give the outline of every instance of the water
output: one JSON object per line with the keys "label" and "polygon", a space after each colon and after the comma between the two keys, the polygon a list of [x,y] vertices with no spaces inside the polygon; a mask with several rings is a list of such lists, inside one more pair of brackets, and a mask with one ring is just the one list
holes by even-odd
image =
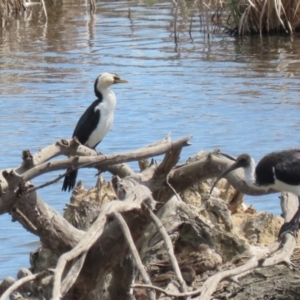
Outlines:
{"label": "water", "polygon": [[[28,148],[32,153],[62,138],[70,137],[78,119],[86,107],[94,100],[93,82],[102,71],[115,72],[131,83],[113,87],[118,99],[115,122],[111,132],[97,148],[104,153],[117,153],[133,150],[160,139],[171,132],[174,139],[193,134],[192,146],[185,148],[181,156],[181,163],[201,150],[211,151],[217,148],[232,155],[248,152],[257,160],[270,151],[299,146],[298,129],[300,124],[299,115],[299,39],[287,37],[247,38],[237,40],[225,35],[205,36],[197,18],[193,17],[190,31],[190,15],[195,14],[192,8],[187,8],[188,15],[179,10],[177,45],[174,39],[174,10],[171,2],[148,4],[136,1],[101,1],[98,5],[97,12],[92,18],[84,6],[65,1],[63,7],[48,9],[49,19],[47,23],[38,9],[26,20],[10,21],[8,26],[0,31],[0,122],[2,147],[0,149],[1,169],[18,166],[21,161],[21,151]],[[14,276],[19,268],[29,266],[28,253],[36,248],[38,239],[27,232],[17,223],[11,223],[9,216],[0,216],[0,246],[1,260],[0,277]],[[61,181],[40,191],[42,199],[62,213],[64,205],[69,199],[70,194],[61,192]],[[259,197],[247,197],[246,201],[258,209],[279,215],[279,201],[276,195]],[[85,178],[85,186],[91,186],[95,183],[94,170],[80,170],[79,177]],[[32,182],[37,185],[56,177],[61,171],[40,177]],[[132,164],[136,170],[138,165]]]}

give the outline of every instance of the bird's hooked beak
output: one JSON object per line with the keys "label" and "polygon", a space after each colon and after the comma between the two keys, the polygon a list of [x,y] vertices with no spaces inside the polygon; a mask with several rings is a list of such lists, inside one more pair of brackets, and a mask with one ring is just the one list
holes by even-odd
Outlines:
{"label": "bird's hooked beak", "polygon": [[128,83],[128,81],[119,77],[114,77],[114,81],[113,84],[122,83]]}
{"label": "bird's hooked beak", "polygon": [[210,193],[211,194],[214,188],[220,179],[224,177],[233,171],[241,167],[242,167],[240,163],[240,161],[235,161],[231,166],[220,175],[214,183],[211,188]]}

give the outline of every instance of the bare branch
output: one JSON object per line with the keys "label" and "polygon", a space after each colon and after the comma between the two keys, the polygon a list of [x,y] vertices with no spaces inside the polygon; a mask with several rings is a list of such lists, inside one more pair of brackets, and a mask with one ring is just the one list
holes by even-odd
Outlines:
{"label": "bare branch", "polygon": [[173,297],[182,297],[193,296],[198,295],[201,291],[201,289],[197,289],[197,290],[191,292],[181,293],[172,293],[165,290],[156,286],[151,285],[139,284],[134,284],[130,287],[135,288],[147,288],[156,290],[168,296]]}
{"label": "bare branch", "polygon": [[[241,277],[247,275],[250,271],[259,266],[265,267],[266,266],[270,266],[281,262],[285,262],[289,267],[292,267],[292,262],[291,264],[290,258],[293,253],[296,243],[295,237],[292,234],[288,233],[283,236],[281,241],[277,241],[269,246],[268,248],[261,248],[259,253],[255,255],[247,262],[243,265],[234,269],[221,272],[211,277],[206,281],[202,287],[203,291],[197,299],[202,300],[209,300],[211,296],[216,289],[218,283],[222,280],[226,278],[230,277],[236,280]],[[286,214],[287,218],[286,221],[289,221],[289,218],[293,215],[288,211],[292,209],[286,206]],[[281,245],[281,248],[278,252],[278,250]]]}
{"label": "bare branch", "polygon": [[290,233],[288,233],[283,236],[282,241],[282,246],[279,251],[275,252],[274,255],[271,256],[265,259],[262,263],[262,267],[274,265],[279,263],[284,262],[291,268],[292,268],[292,264],[290,260],[290,258],[292,255],[296,246],[296,242],[295,237]]}
{"label": "bare branch", "polygon": [[85,261],[86,255],[88,253],[84,252],[80,257],[74,259],[74,261],[71,267],[63,281],[61,285],[61,291],[62,295],[65,295],[75,282],[80,272]]}
{"label": "bare branch", "polygon": [[202,287],[202,291],[200,296],[195,299],[199,300],[210,300],[213,293],[216,289],[218,283],[226,278],[235,276],[253,269],[258,266],[259,266],[259,262],[260,260],[265,258],[268,253],[268,249],[266,247],[265,249],[261,249],[260,253],[254,256],[243,265],[231,270],[228,270],[220,272],[212,276],[206,280]]}
{"label": "bare branch", "polygon": [[64,254],[59,258],[56,269],[54,274],[53,295],[53,300],[59,300],[61,296],[61,280],[66,264],[80,255],[85,253],[90,249],[103,233],[107,219],[111,213],[118,212],[122,212],[131,210],[136,209],[140,209],[140,203],[136,202],[132,202],[124,201],[125,202],[117,201],[107,203],[102,206],[98,217],[96,220],[75,248],[68,252]]}
{"label": "bare branch", "polygon": [[40,199],[39,195],[35,192],[32,192],[21,197],[16,198],[15,208],[11,212],[12,217],[20,222],[27,230],[40,237],[41,243],[59,255],[73,248],[81,239],[85,233],[82,231],[75,228],[60,214]]}
{"label": "bare branch", "polygon": [[[144,283],[148,285],[152,285],[149,277],[143,265],[133,240],[130,233],[129,229],[125,221],[120,213],[115,212],[114,215],[117,219],[120,224],[121,228],[122,231],[126,239],[128,245],[133,256],[133,258],[138,269],[142,277]],[[155,294],[152,290],[147,290],[147,293],[150,300],[154,300],[156,299]]]}
{"label": "bare branch", "polygon": [[[20,175],[14,171],[7,172],[7,170],[3,171],[3,176],[5,180],[2,181],[0,187],[1,194],[0,209],[0,214],[10,211],[15,204],[16,200],[16,195],[15,191],[17,186],[23,182],[28,181],[36,177],[45,173],[57,170],[66,169],[71,166],[74,168],[78,168],[89,165],[89,167],[104,168],[108,166],[126,162],[133,161],[148,157],[162,154],[166,152],[187,146],[190,136],[189,136],[173,142],[160,144],[152,147],[147,147],[134,151],[116,155],[101,155],[94,157],[75,157],[49,162],[45,162],[32,168]],[[78,145],[78,149],[85,146]],[[58,150],[55,151],[56,155]]]}
{"label": "bare branch", "polygon": [[[215,153],[202,152],[198,154],[192,160],[192,162],[188,162],[184,164],[173,169],[168,176],[170,185],[176,188],[177,193],[181,192],[195,183],[203,181],[221,175],[224,171],[226,169],[232,165],[234,161],[225,157]],[[235,188],[242,193],[249,195],[257,196],[262,195],[279,192],[271,189],[265,190],[266,189],[258,190],[254,189],[249,186],[243,181],[239,175],[240,170],[236,170],[225,177],[230,183]],[[168,191],[164,191],[163,198],[156,199],[160,201],[164,201],[172,196],[173,192],[172,189]]]}
{"label": "bare branch", "polygon": [[183,293],[187,293],[187,287],[180,270],[179,265],[175,256],[171,239],[170,238],[162,223],[152,211],[151,209],[150,209],[145,205],[146,208],[149,213],[149,214],[157,229],[159,231],[162,236],[165,243],[170,260],[172,266],[180,285],[180,288]]}
{"label": "bare branch", "polygon": [[158,155],[160,155],[166,152],[174,149],[181,148],[188,145],[187,142],[190,138],[189,136],[173,142],[151,147],[146,147],[139,150],[134,151],[121,154],[113,155],[102,155],[95,157],[77,157],[55,161],[56,162],[47,162],[40,165],[29,170],[23,174],[23,180],[26,181],[30,180],[38,176],[48,172],[64,169],[71,166],[70,164],[77,168],[90,164],[89,166],[97,168],[105,167],[109,165],[139,160],[140,159]]}
{"label": "bare branch", "polygon": [[53,271],[49,270],[42,271],[43,272],[27,276],[22,278],[18,280],[13,284],[4,292],[0,298],[0,300],[5,300],[15,291],[24,284],[30,281],[32,281],[36,279],[40,279],[44,278],[48,276],[53,276],[49,274]]}
{"label": "bare branch", "polygon": [[15,208],[16,209],[13,209],[14,214],[15,212],[15,216],[17,215],[19,216],[18,220],[22,223],[27,225],[26,227],[31,229],[31,232],[37,232],[37,229],[30,221],[19,209]]}
{"label": "bare branch", "polygon": [[298,197],[295,195],[290,193],[284,192],[283,191],[279,197],[281,206],[282,213],[281,215],[285,220],[285,222],[289,222],[294,216],[294,215],[298,208],[299,204]]}
{"label": "bare branch", "polygon": [[[77,140],[77,142],[73,139],[69,139],[67,140],[61,140],[56,142],[56,143],[42,149],[38,152],[32,155],[28,156],[28,155],[24,156],[25,151],[27,154],[28,150],[23,151],[23,161],[22,165],[18,167],[15,171],[20,174],[24,173],[25,171],[29,169],[33,166],[36,166],[46,162],[47,161],[60,155],[73,156],[96,156],[98,152],[83,145],[81,145]],[[30,163],[28,162],[30,158]]]}

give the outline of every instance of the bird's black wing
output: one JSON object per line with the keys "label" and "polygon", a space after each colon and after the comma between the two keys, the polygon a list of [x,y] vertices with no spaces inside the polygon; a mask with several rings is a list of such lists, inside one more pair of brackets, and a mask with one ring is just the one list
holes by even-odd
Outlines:
{"label": "bird's black wing", "polygon": [[291,185],[299,185],[300,183],[300,149],[293,149],[289,150],[283,151],[280,153],[282,154],[280,163],[276,164],[275,169],[275,175],[278,180],[285,182]]}
{"label": "bird's black wing", "polygon": [[84,145],[93,131],[96,127],[100,119],[100,110],[96,109],[98,110],[95,111],[96,106],[100,104],[101,100],[97,99],[89,106],[80,118],[77,124],[73,133],[73,137],[75,137],[76,136],[80,143]]}
{"label": "bird's black wing", "polygon": [[291,149],[288,150],[273,152],[265,156],[257,165],[256,170],[257,182],[261,185],[269,184],[274,183],[274,177],[279,180],[286,183],[293,185],[300,185],[300,149]]}

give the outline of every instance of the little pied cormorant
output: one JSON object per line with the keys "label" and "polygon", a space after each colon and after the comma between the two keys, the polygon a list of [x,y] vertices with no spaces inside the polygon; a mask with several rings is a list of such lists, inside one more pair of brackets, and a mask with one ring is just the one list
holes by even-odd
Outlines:
{"label": "little pied cormorant", "polygon": [[[113,84],[122,83],[127,83],[128,81],[120,78],[117,74],[103,73],[95,80],[94,91],[97,98],[86,110],[80,118],[76,126],[72,137],[77,137],[80,143],[92,149],[95,149],[109,131],[113,122],[115,106],[116,106],[116,97],[113,91],[108,88]],[[62,188],[63,191],[72,190],[75,186],[78,170],[74,170],[65,176]]]}

